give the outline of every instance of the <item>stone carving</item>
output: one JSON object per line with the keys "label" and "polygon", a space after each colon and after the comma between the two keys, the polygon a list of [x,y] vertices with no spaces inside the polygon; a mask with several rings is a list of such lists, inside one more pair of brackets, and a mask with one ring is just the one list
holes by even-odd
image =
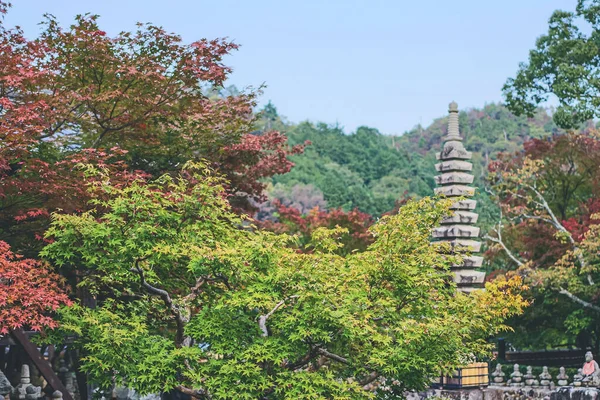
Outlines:
{"label": "stone carving", "polygon": [[583,377],[582,383],[587,386],[600,386],[600,368],[597,363],[594,359],[592,353],[588,351],[585,355],[585,359],[586,361],[582,367]]}
{"label": "stone carving", "polygon": [[0,373],[0,396],[6,396],[10,394],[13,389],[13,388],[8,379],[1,370]]}
{"label": "stone carving", "polygon": [[74,372],[67,372],[65,376],[65,387],[72,397],[76,397],[77,392],[78,394],[78,389],[76,383],[76,373]]}
{"label": "stone carving", "polygon": [[463,257],[463,261],[462,265],[453,265],[453,267],[458,268],[463,267],[472,268],[476,268],[481,267],[481,266],[483,262],[483,257],[479,256],[465,256],[467,257]]}
{"label": "stone carving", "polygon": [[537,380],[536,380],[534,375],[533,374],[532,368],[531,366],[527,366],[526,373],[523,377],[524,378],[524,382],[526,386],[534,386],[534,383],[537,383]]}
{"label": "stone carving", "polygon": [[469,270],[455,270],[454,280],[457,284],[480,283],[484,283],[485,279],[485,272]]}
{"label": "stone carving", "polygon": [[446,184],[468,184],[473,183],[474,178],[473,175],[461,172],[448,172],[438,176],[434,177],[436,183],[441,185]]}
{"label": "stone carving", "polygon": [[25,399],[28,400],[36,400],[42,397],[41,390],[41,388],[31,385],[26,388],[26,392]]}
{"label": "stone carving", "polygon": [[475,192],[475,188],[463,185],[450,185],[448,186],[443,186],[435,188],[434,191],[435,194],[441,194],[448,197],[463,196],[473,196]]}
{"label": "stone carving", "polygon": [[53,400],[62,400],[63,396],[62,392],[61,392],[57,390],[53,392],[52,397]]}
{"label": "stone carving", "polygon": [[479,252],[481,248],[481,242],[470,240],[457,239],[449,241],[442,241],[442,243],[449,243],[451,247],[452,251],[459,252],[465,252],[469,251],[474,252]]}
{"label": "stone carving", "polygon": [[30,372],[28,364],[24,364],[21,369],[21,373],[20,382],[12,391],[10,395],[11,400],[25,400],[23,399],[32,400],[41,397],[41,388],[36,386],[32,385],[30,379]]}
{"label": "stone carving", "polygon": [[453,210],[474,210],[476,207],[477,203],[475,200],[467,199],[466,200],[462,200],[455,203],[451,205],[450,209]]}
{"label": "stone carving", "polygon": [[514,364],[513,369],[513,371],[510,376],[511,376],[511,386],[518,387],[523,385],[522,381],[523,377],[523,376],[519,369],[519,364]]}
{"label": "stone carving", "polygon": [[476,252],[480,251],[481,246],[481,242],[473,240],[458,238],[460,239],[442,240],[437,242],[433,242],[432,245],[437,246],[437,251],[444,253],[455,253]]}
{"label": "stone carving", "polygon": [[471,159],[472,153],[465,149],[461,142],[453,140],[445,143],[440,153],[436,155],[436,159],[441,160],[458,159],[467,160]]}
{"label": "stone carving", "polygon": [[501,364],[497,364],[495,370],[492,374],[493,380],[497,387],[498,386],[504,386],[504,378],[505,374],[503,373]]}
{"label": "stone carving", "polygon": [[469,238],[478,237],[480,232],[480,229],[481,228],[467,225],[448,225],[446,226],[442,226],[434,229],[433,234],[434,238]]}
{"label": "stone carving", "polygon": [[468,224],[475,224],[478,219],[478,214],[473,212],[465,211],[454,211],[452,215],[444,218],[441,222],[443,224],[451,224],[455,223]]}
{"label": "stone carving", "polygon": [[557,377],[557,382],[559,386],[567,386],[568,384],[568,379],[569,379],[568,375],[567,375],[564,367],[560,367],[559,371],[559,375]]}
{"label": "stone carving", "polygon": [[448,160],[435,164],[435,167],[438,172],[461,171],[471,171],[473,167],[471,163],[466,161],[454,160]]}
{"label": "stone carving", "polygon": [[546,388],[550,388],[550,386],[552,382],[552,376],[549,374],[547,365],[546,367],[545,365],[542,372],[539,376],[540,382],[539,382],[542,387]]}
{"label": "stone carving", "polygon": [[66,376],[69,371],[69,369],[66,365],[65,361],[62,357],[59,361],[58,376],[62,383],[66,385]]}
{"label": "stone carving", "polygon": [[582,381],[584,377],[583,374],[583,369],[581,368],[579,368],[577,372],[573,377],[573,386],[578,387],[579,387],[582,385]]}

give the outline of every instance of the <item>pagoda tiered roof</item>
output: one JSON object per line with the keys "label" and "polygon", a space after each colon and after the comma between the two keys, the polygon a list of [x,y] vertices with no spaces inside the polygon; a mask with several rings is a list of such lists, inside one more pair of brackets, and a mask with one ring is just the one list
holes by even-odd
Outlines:
{"label": "pagoda tiered roof", "polygon": [[453,214],[443,219],[440,226],[434,229],[432,235],[435,242],[448,244],[442,251],[463,254],[461,265],[452,265],[454,279],[459,290],[466,293],[482,288],[485,280],[485,272],[476,270],[482,266],[484,257],[473,255],[481,250],[480,233],[480,228],[476,226],[478,215],[475,211],[477,201],[468,198],[475,194],[475,189],[472,185],[474,178],[471,172],[473,168],[471,161],[472,153],[465,149],[459,129],[458,105],[453,101],[449,106],[449,112],[448,133],[442,139],[442,150],[435,156],[441,161],[434,166],[440,174],[434,177],[438,185],[434,193],[450,198],[457,198],[457,200],[451,207]]}

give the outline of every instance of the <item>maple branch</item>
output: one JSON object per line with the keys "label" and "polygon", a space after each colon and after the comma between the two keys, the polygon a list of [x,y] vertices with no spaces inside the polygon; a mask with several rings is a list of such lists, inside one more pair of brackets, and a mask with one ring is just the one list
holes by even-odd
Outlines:
{"label": "maple branch", "polygon": [[283,300],[276,304],[276,305],[271,311],[266,314],[259,317],[259,326],[262,332],[262,336],[264,337],[268,337],[269,336],[268,331],[266,324],[267,320],[281,307],[284,305],[287,300],[294,298],[298,298],[300,296],[296,295],[293,295]]}
{"label": "maple branch", "polygon": [[311,348],[309,352],[307,354],[297,361],[293,363],[285,363],[284,367],[292,371],[294,371],[305,366],[307,364],[313,359],[316,354],[315,349]]}
{"label": "maple branch", "polygon": [[201,277],[196,280],[196,284],[190,289],[190,294],[185,297],[185,301],[190,301],[196,298],[197,297],[197,293],[207,281],[206,277]]}
{"label": "maple branch", "polygon": [[178,385],[174,387],[176,388],[175,389],[182,393],[190,396],[193,398],[199,399],[203,399],[210,398],[209,394],[203,389],[194,389],[188,388],[182,385]]}
{"label": "maple branch", "polygon": [[379,373],[375,371],[373,371],[366,377],[358,383],[363,387],[363,390],[371,390],[374,388],[370,388],[366,385],[368,385],[380,377]]}
{"label": "maple branch", "polygon": [[500,217],[498,223],[498,228],[493,229],[497,236],[496,238],[486,234],[483,238],[491,241],[498,244],[502,247],[504,251],[511,260],[517,264],[520,268],[524,263],[515,256],[508,248],[505,244],[502,239],[502,221],[503,215],[501,207],[500,209]]}
{"label": "maple branch", "polygon": [[144,272],[139,266],[140,259],[136,259],[135,263],[135,267],[130,269],[131,272],[138,273],[142,284],[151,294],[159,296],[175,318],[177,329],[175,340],[176,347],[180,347],[184,341],[184,320],[180,312],[174,304],[168,292],[164,290],[151,285],[145,279]]}
{"label": "maple branch", "polygon": [[[57,122],[57,123],[54,127],[50,126],[48,132],[48,133],[38,136],[38,140],[41,140],[52,136],[58,132],[58,131],[68,120],[67,118],[63,118],[60,122]],[[80,102],[67,111],[67,115],[73,113],[85,103],[81,102]]]}
{"label": "maple branch", "polygon": [[190,290],[190,294],[184,297],[185,300],[188,301],[194,300],[197,296],[198,293],[203,286],[207,283],[221,282],[228,288],[226,289],[232,290],[232,288],[227,277],[220,273],[215,275],[215,277],[211,277],[210,275],[198,277],[195,284]]}
{"label": "maple branch", "polygon": [[[489,235],[485,235],[483,238],[491,241],[500,245],[508,257],[516,264],[520,267],[521,266],[525,264],[520,260],[510,251],[502,240],[501,238],[495,238]],[[493,230],[497,233],[499,232],[495,229]]]}
{"label": "maple branch", "polygon": [[349,361],[345,358],[330,352],[323,348],[318,348],[317,351],[320,354],[326,357],[344,364],[349,364]]}
{"label": "maple branch", "polygon": [[560,288],[559,293],[564,295],[566,296],[575,302],[581,305],[585,308],[588,308],[596,312],[600,313],[600,307],[597,306],[582,299],[563,288]]}
{"label": "maple branch", "polygon": [[[539,200],[541,205],[543,209],[547,212],[551,219],[551,221],[547,219],[541,219],[547,222],[552,224],[556,229],[565,234],[565,235],[571,244],[581,267],[584,268],[588,265],[587,264],[584,258],[581,250],[574,239],[571,234],[559,221],[552,210],[544,197],[534,186],[530,185],[524,185],[534,192]],[[587,280],[589,285],[595,285],[592,276],[588,272],[587,276]]]}
{"label": "maple branch", "polygon": [[541,216],[537,216],[533,215],[523,214],[523,217],[527,219],[540,220],[551,224],[554,225],[552,220],[549,219]]}

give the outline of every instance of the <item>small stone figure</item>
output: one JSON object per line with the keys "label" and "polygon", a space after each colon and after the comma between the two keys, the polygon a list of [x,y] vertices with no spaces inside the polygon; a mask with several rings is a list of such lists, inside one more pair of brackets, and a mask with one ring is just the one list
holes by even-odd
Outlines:
{"label": "small stone figure", "polygon": [[62,400],[63,398],[63,393],[57,390],[53,392],[52,397],[53,400]]}
{"label": "small stone figure", "polygon": [[578,387],[579,387],[582,385],[583,375],[583,371],[580,367],[577,372],[573,377],[573,386]]}
{"label": "small stone figure", "polygon": [[0,396],[6,396],[10,394],[13,389],[13,388],[9,381],[2,371],[0,371]]}
{"label": "small stone figure", "polygon": [[41,391],[40,388],[32,385],[26,388],[26,392],[25,399],[28,400],[36,400],[42,397]]}
{"label": "small stone figure", "polygon": [[76,373],[74,372],[67,372],[65,375],[65,387],[72,397],[76,397],[76,395],[78,392],[76,384]]}
{"label": "small stone figure", "polygon": [[66,364],[65,360],[61,358],[59,361],[58,375],[63,385],[66,385],[66,377],[69,372],[69,368],[66,365]]}
{"label": "small stone figure", "polygon": [[559,371],[559,375],[557,377],[557,382],[559,386],[567,386],[568,384],[568,379],[569,379],[568,375],[567,375],[564,367],[560,367]]}
{"label": "small stone figure", "polygon": [[536,381],[532,371],[532,367],[531,366],[527,366],[526,374],[524,375],[525,385],[528,386],[533,386]]}
{"label": "small stone figure", "polygon": [[592,353],[588,351],[585,355],[585,359],[586,361],[583,366],[582,370],[584,379],[583,377],[582,383],[586,386],[600,386],[600,368],[597,363],[593,358]]}
{"label": "small stone figure", "polygon": [[504,386],[504,378],[505,374],[503,373],[501,364],[497,364],[495,370],[492,374],[493,380],[496,386]]}
{"label": "small stone figure", "polygon": [[522,386],[522,378],[523,376],[519,369],[519,364],[514,364],[513,371],[510,376],[511,376],[511,386],[516,387]]}
{"label": "small stone figure", "polygon": [[546,367],[545,365],[542,372],[539,376],[540,381],[540,385],[545,388],[550,388],[550,386],[552,382],[552,376],[549,374],[547,365]]}
{"label": "small stone figure", "polygon": [[[10,396],[11,400],[28,400],[32,399],[37,393],[37,398],[41,397],[41,388],[34,386],[30,383],[30,373],[28,365],[24,364],[21,369],[21,373],[20,382],[12,391]],[[31,387],[33,389],[28,389]]]}

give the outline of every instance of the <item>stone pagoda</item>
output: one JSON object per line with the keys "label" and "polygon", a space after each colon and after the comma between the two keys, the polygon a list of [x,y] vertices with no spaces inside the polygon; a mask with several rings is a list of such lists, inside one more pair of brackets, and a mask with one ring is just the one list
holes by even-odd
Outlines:
{"label": "stone pagoda", "polygon": [[[474,255],[480,251],[481,243],[478,239],[480,230],[476,225],[478,216],[474,211],[476,207],[476,201],[471,199],[458,200],[452,205],[453,215],[443,219],[440,226],[434,229],[433,236],[436,241],[449,243],[453,252],[465,253],[462,265],[453,265],[454,278],[459,290],[467,293],[482,287],[485,279],[485,272],[475,271],[482,265],[483,257]],[[472,154],[464,148],[459,130],[459,117],[457,103],[453,102],[449,106],[449,118],[447,135],[442,138],[442,150],[436,156],[440,162],[435,165],[436,170],[441,174],[436,176],[435,180],[439,187],[435,188],[435,193],[450,197],[473,197],[476,188],[470,186],[473,182],[474,178],[471,172],[473,167],[470,161]]]}

